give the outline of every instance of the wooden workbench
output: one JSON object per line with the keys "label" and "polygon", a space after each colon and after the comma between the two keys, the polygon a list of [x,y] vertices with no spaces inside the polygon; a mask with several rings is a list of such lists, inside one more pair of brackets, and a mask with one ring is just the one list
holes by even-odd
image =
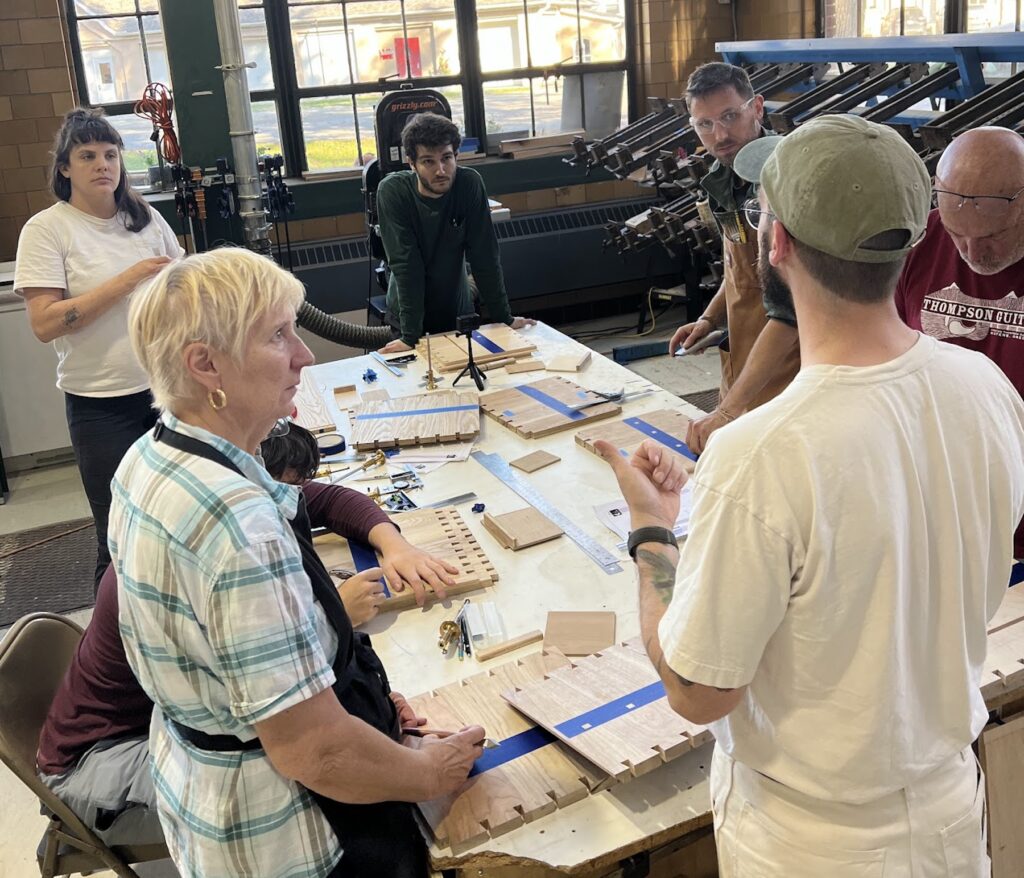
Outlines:
{"label": "wooden workbench", "polygon": [[[596,876],[611,872],[620,862],[655,851],[650,875],[715,875],[713,857],[709,863],[710,800],[707,776],[712,751],[710,743],[630,782],[583,799],[460,854],[432,848],[434,866],[468,878],[544,877],[554,874]],[[476,449],[499,454],[507,461],[542,448],[562,458],[534,474],[517,473],[622,561],[620,573],[606,574],[567,537],[514,553],[503,548],[466,502],[458,507],[474,535],[500,574],[500,586],[477,594],[499,604],[509,636],[543,627],[548,610],[613,610],[617,615],[617,638],[622,641],[640,633],[633,568],[615,535],[598,522],[591,507],[620,498],[613,475],[607,465],[575,442],[573,429],[530,441],[488,418],[482,418]],[[535,645],[486,664],[443,657],[436,646],[438,625],[452,614],[453,602],[385,615],[365,626],[396,690],[410,696],[457,681],[501,662],[538,650]],[[306,374],[319,385],[342,434],[351,435],[346,414],[334,403],[333,387],[354,384],[359,391],[386,388],[393,397],[421,392],[426,363],[416,360],[397,377],[367,356],[313,366]],[[420,505],[474,491],[492,515],[522,508],[526,503],[472,459],[462,463],[449,463],[424,477],[424,488],[409,495]],[[655,392],[624,404],[622,418],[668,406],[688,408],[693,416],[702,414],[676,397],[602,356],[593,356],[587,366],[571,378],[585,388],[606,391],[649,389]],[[540,324],[523,331],[537,346],[541,360],[554,351],[564,353],[576,343],[550,327]],[[511,376],[502,368],[487,372],[486,391],[508,387],[544,376],[542,372]],[[990,685],[986,697],[1004,702],[1024,687],[1024,680]],[[379,377],[371,386],[360,378],[371,367]],[[451,374],[438,387],[451,390]],[[473,389],[464,379],[457,389]]]}

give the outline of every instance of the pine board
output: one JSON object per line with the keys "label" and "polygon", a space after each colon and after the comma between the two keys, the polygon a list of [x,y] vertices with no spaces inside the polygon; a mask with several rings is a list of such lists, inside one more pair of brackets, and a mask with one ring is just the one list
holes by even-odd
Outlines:
{"label": "pine board", "polygon": [[[453,506],[439,509],[418,509],[393,515],[393,520],[401,528],[402,534],[412,545],[443,559],[458,567],[461,572],[455,576],[456,584],[447,589],[448,595],[455,595],[489,586],[498,580],[498,574],[457,510]],[[341,569],[354,571],[356,567],[347,540],[335,534],[326,534],[314,540],[317,551],[328,570]],[[380,605],[380,611],[401,610],[416,606],[415,597],[410,589],[397,592],[386,582],[391,595]]]}
{"label": "pine board", "polygon": [[547,466],[560,461],[561,458],[544,450],[537,450],[519,458],[509,461],[510,466],[514,467],[528,473],[534,472]]}
{"label": "pine board", "polygon": [[517,374],[527,372],[544,370],[545,366],[543,362],[535,357],[529,356],[519,360],[516,362],[505,367],[506,372],[510,374]]}
{"label": "pine board", "polygon": [[539,725],[547,729],[581,756],[622,782],[645,773],[710,740],[710,733],[703,727],[691,724],[673,711],[664,696],[603,722],[597,722],[579,734],[567,735],[557,729],[558,725],[609,704],[660,680],[637,638],[624,644],[613,646],[597,654],[575,660],[571,667],[556,669],[541,681],[530,683],[502,693],[510,703]]}
{"label": "pine board", "polygon": [[544,647],[556,649],[568,656],[579,656],[592,655],[615,644],[617,615],[610,611],[549,611],[544,634]]}
{"label": "pine board", "polygon": [[[472,440],[478,435],[480,426],[478,399],[476,393],[449,391],[439,391],[434,393],[388,399],[366,400],[351,409],[349,415],[352,434],[349,444],[362,451],[399,446],[410,446]],[[472,410],[439,412],[435,410],[469,405]]]}
{"label": "pine board", "polygon": [[533,388],[567,406],[571,406],[594,400],[600,400],[599,396],[566,379],[559,377],[549,377],[528,384],[485,393],[480,398],[480,405],[484,412],[510,429],[527,438],[537,438],[612,416],[621,412],[621,406],[612,402],[604,402],[570,414],[562,413],[535,399],[520,390],[523,386]]}
{"label": "pine board", "polygon": [[[478,365],[511,357],[516,358],[529,356],[537,347],[518,332],[503,324],[489,324],[481,327],[476,331],[502,350],[494,353],[475,341],[472,342],[474,360]],[[433,370],[438,373],[460,370],[466,366],[468,361],[466,336],[458,336],[454,333],[431,335],[430,341],[431,361]],[[424,338],[417,343],[417,353],[426,363],[427,359],[426,342]]]}
{"label": "pine board", "polygon": [[[598,439],[603,439],[611,443],[625,456],[631,455],[648,436],[634,427],[620,420],[602,424],[582,430],[575,434],[576,443],[592,453],[597,454],[594,443]],[[634,416],[664,433],[684,443],[690,421],[689,417],[680,411],[672,409],[659,409]],[[688,472],[692,472],[696,464],[688,458],[684,458],[684,466]]]}
{"label": "pine board", "polygon": [[302,376],[293,401],[296,412],[295,422],[315,434],[337,431],[337,426],[327,407],[323,391],[307,369]]}
{"label": "pine board", "polygon": [[507,549],[518,551],[560,537],[565,531],[537,510],[533,506],[494,516],[489,513],[484,513],[482,522],[486,530],[490,533]]}
{"label": "pine board", "polygon": [[[557,740],[472,777],[457,794],[418,805],[440,848],[450,848],[456,854],[581,799],[610,785],[610,778]],[[502,691],[542,679],[546,673],[569,666],[569,660],[556,651],[547,650],[510,662],[408,700],[418,715],[427,718],[427,727],[454,730],[470,724],[481,724],[490,738],[501,742],[535,727],[533,723],[513,708],[500,696]]]}

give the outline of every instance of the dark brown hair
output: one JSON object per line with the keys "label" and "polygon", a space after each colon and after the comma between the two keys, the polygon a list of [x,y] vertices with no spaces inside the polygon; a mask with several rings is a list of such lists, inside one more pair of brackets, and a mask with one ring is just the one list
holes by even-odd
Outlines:
{"label": "dark brown hair", "polygon": [[402,131],[402,147],[406,157],[415,163],[417,156],[417,147],[422,146],[431,150],[450,145],[456,154],[461,144],[461,135],[457,126],[446,117],[432,113],[420,113],[410,117]]}
{"label": "dark brown hair", "polygon": [[689,77],[685,91],[687,106],[695,98],[703,98],[724,88],[733,87],[741,99],[747,100],[753,97],[754,93],[748,74],[743,68],[723,62],[710,62],[699,66]]}
{"label": "dark brown hair", "polygon": [[309,431],[297,424],[292,423],[289,428],[289,432],[282,436],[271,437],[263,440],[260,447],[265,467],[270,475],[280,482],[288,469],[294,470],[301,483],[313,479],[320,464],[320,453],[316,438]]}
{"label": "dark brown hair", "polygon": [[[794,249],[804,267],[812,278],[840,299],[863,304],[873,304],[892,297],[904,263],[904,258],[876,263],[852,261],[830,255],[793,238]],[[903,249],[906,245],[908,236],[907,230],[890,230],[874,236],[861,244],[862,248],[882,251]]]}
{"label": "dark brown hair", "polygon": [[[83,108],[74,108],[66,114],[61,127],[56,134],[52,151],[53,159],[50,168],[50,189],[57,199],[67,202],[71,197],[71,181],[60,172],[69,165],[71,150],[78,145],[99,142],[114,144],[123,152],[123,142],[121,136],[105,117],[101,109]],[[143,198],[131,187],[122,156],[119,156],[120,178],[114,194],[117,209],[127,230],[140,233],[152,220],[150,209]]]}

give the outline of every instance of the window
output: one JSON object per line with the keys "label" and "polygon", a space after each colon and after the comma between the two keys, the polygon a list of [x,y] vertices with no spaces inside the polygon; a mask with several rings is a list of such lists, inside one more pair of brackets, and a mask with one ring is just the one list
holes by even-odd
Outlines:
{"label": "window", "polygon": [[[495,141],[512,136],[542,135],[585,128],[591,137],[603,137],[626,122],[628,68],[625,0],[239,0],[239,14],[248,74],[257,144],[261,151],[283,153],[289,174],[357,168],[375,155],[374,110],[382,95],[405,84],[444,93],[465,136]],[[155,79],[170,84],[157,0],[67,0],[79,80],[91,104],[105,106],[120,130],[132,128],[128,115],[147,82]],[[147,139],[145,146],[155,163],[155,151]]]}
{"label": "window", "polygon": [[67,11],[77,78],[83,101],[90,105],[103,107],[124,141],[124,162],[134,183],[144,187],[159,179],[160,160],[155,145],[151,139],[152,127],[134,115],[134,105],[149,82],[160,81],[169,84],[166,49],[157,0],[68,0]]}
{"label": "window", "polygon": [[[1012,32],[1021,30],[1021,17],[1024,10],[1024,0],[967,0],[965,30],[970,33],[983,32]],[[986,79],[1004,77],[1014,74],[1020,69],[1020,63],[997,63],[989,62],[982,65]]]}
{"label": "window", "polygon": [[910,36],[935,35],[944,33],[947,0],[824,0],[824,31],[826,36]]}

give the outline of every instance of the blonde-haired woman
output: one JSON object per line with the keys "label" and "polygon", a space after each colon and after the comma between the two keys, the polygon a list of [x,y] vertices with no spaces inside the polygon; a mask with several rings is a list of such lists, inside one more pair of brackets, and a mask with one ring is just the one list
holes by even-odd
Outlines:
{"label": "blonde-haired woman", "polygon": [[31,328],[40,341],[54,344],[58,356],[57,386],[63,393],[70,438],[97,531],[96,585],[108,565],[107,528],[111,478],[126,449],[156,421],[147,378],[130,349],[127,330],[128,299],[137,286],[183,252],[168,224],[131,187],[122,157],[123,141],[101,110],[77,108],[67,113],[54,141],[49,188],[57,203],[31,217],[20,233],[15,273],[15,291],[24,297]]}
{"label": "blonde-haired woman", "polygon": [[274,482],[252,454],[277,419],[289,413],[302,369],[314,360],[295,332],[295,315],[303,296],[300,283],[269,261],[244,250],[225,249],[197,256],[163,270],[133,301],[129,320],[132,344],[151,381],[161,421],[128,451],[114,478],[109,542],[118,576],[122,634],[128,659],[141,684],[157,705],[150,740],[161,821],[175,865],[186,876],[422,876],[428,860],[409,804],[457,790],[481,751],[483,730],[475,725],[447,738],[401,739],[400,726],[416,720],[406,704],[391,700],[384,670],[366,640],[355,637],[333,585],[313,553],[297,487]]}

